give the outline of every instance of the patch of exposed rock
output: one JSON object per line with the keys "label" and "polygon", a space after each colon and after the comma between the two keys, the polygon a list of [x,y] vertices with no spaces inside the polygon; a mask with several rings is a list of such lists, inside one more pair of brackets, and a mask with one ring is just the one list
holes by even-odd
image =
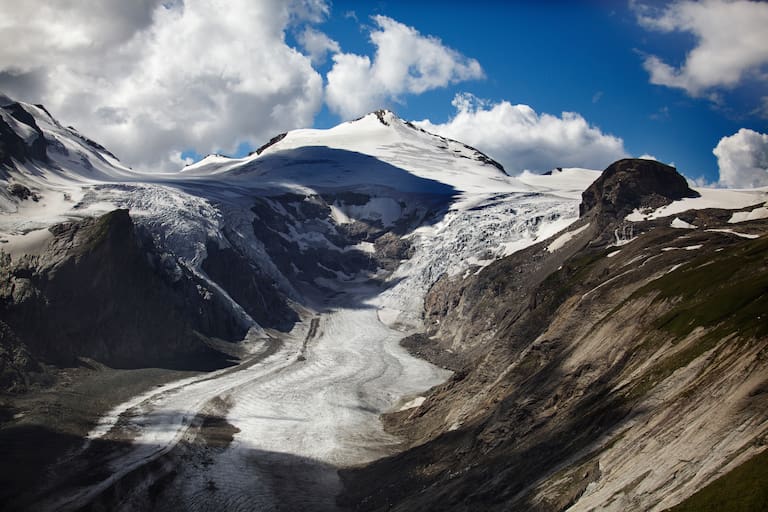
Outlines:
{"label": "patch of exposed rock", "polygon": [[[226,364],[224,358],[204,344],[207,336],[234,341],[242,339],[245,329],[220,299],[205,288],[203,282],[182,267],[179,274],[172,275],[163,271],[162,256],[154,251],[150,240],[139,235],[127,210],[117,210],[102,217],[56,225],[50,228],[54,237],[40,256],[26,256],[13,261],[6,257],[0,269],[0,318],[10,330],[5,340],[18,339],[36,359],[55,365],[73,365],[81,357],[88,357],[113,367],[164,366],[174,368],[210,368]],[[5,350],[14,350],[11,343],[4,343]]]}
{"label": "patch of exposed rock", "polygon": [[592,185],[583,192],[579,215],[584,216],[592,211],[602,223],[623,218],[637,208],[658,208],[680,199],[688,197],[697,197],[698,193],[692,190],[683,176],[676,172],[675,168],[655,161],[642,159],[624,159],[611,164]]}
{"label": "patch of exposed rock", "polygon": [[4,392],[17,393],[27,391],[33,382],[35,375],[43,372],[41,366],[31,355],[27,347],[20,341],[7,324],[0,320],[0,387]]}
{"label": "patch of exposed rock", "polygon": [[26,129],[36,135],[25,140],[17,134],[17,130],[0,116],[0,164],[11,165],[14,159],[19,161],[36,160],[43,161],[47,160],[47,146],[45,137],[32,116],[18,103],[14,102],[1,107],[5,114],[11,117],[10,122],[15,122],[24,125]]}

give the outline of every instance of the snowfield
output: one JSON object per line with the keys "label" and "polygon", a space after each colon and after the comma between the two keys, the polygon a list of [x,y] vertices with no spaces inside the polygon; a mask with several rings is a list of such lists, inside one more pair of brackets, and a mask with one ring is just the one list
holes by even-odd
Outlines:
{"label": "snowfield", "polygon": [[768,208],[761,207],[768,201],[768,188],[745,189],[741,190],[735,189],[722,189],[691,187],[701,195],[697,198],[686,198],[676,201],[655,210],[645,211],[635,210],[626,217],[627,221],[636,222],[661,218],[678,214],[688,210],[698,210],[710,208],[730,209],[735,210],[752,206],[762,206],[754,209],[755,213],[752,217],[741,213],[735,213],[731,222],[738,222],[742,220],[762,218],[768,217]]}

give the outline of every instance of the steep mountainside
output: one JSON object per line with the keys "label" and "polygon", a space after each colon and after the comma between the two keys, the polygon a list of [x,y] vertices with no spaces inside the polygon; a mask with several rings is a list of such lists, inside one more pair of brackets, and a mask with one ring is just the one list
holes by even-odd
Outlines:
{"label": "steep mountainside", "polygon": [[[449,382],[435,389],[420,406],[390,415],[387,424],[410,440],[410,450],[346,474],[349,484],[345,503],[362,510],[665,510],[763,451],[768,430],[768,322],[768,220],[727,223],[739,214],[721,210],[688,211],[675,217],[628,224],[622,217],[637,207],[660,208],[692,193],[678,177],[679,188],[669,187],[643,173],[669,176],[670,168],[644,161],[622,161],[612,165],[584,194],[581,220],[562,235],[509,256],[466,278],[443,278],[428,292],[425,309],[426,335],[408,343],[440,362],[453,364],[457,371]],[[631,232],[631,239],[616,239],[617,230]],[[652,203],[637,200],[638,196],[652,197]]]}
{"label": "steep mountainside", "polygon": [[126,210],[117,210],[99,218],[55,225],[50,228],[50,241],[39,255],[12,259],[7,255],[1,270],[6,278],[0,287],[0,310],[5,323],[37,358],[56,365],[73,365],[78,356],[89,357],[114,367],[158,366],[211,368],[223,363],[203,342],[208,336],[234,341],[242,339],[246,331],[228,314],[227,305],[206,297],[194,275],[184,272],[172,279],[161,271],[163,258],[151,248],[151,240],[139,237]]}

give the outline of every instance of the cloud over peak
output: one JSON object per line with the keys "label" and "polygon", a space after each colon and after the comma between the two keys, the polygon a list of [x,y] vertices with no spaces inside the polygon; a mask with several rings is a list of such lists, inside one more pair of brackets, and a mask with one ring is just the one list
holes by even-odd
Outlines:
{"label": "cloud over peak", "polygon": [[285,43],[284,32],[288,26],[321,19],[327,12],[326,3],[316,0],[266,1],[232,0],[224,6],[213,0],[188,0],[184,2],[136,1],[74,2],[68,9],[45,6],[22,7],[16,2],[0,0],[0,10],[4,13],[3,40],[18,32],[20,45],[3,45],[0,51],[0,88],[23,100],[46,103],[56,116],[106,145],[129,164],[147,170],[167,170],[178,166],[178,152],[191,148],[201,152],[230,151],[243,142],[260,143],[279,131],[310,125],[322,104],[322,79],[307,58]]}
{"label": "cloud over peak", "polygon": [[602,132],[599,128],[591,125],[578,113],[564,111],[559,117],[545,113],[538,113],[528,105],[520,104],[514,105],[507,101],[493,103],[479,99],[469,93],[457,94],[453,101],[456,111],[455,116],[446,123],[435,124],[428,120],[414,123],[426,130],[470,144],[502,163],[509,173],[518,173],[525,170],[544,171],[559,167],[581,167],[602,169],[617,159],[627,156],[622,139]]}
{"label": "cloud over peak", "polygon": [[334,65],[327,75],[326,101],[331,110],[345,118],[349,118],[366,113],[390,101],[397,101],[402,94],[418,94],[460,82],[485,77],[482,68],[476,60],[469,58],[446,46],[437,38],[420,34],[417,30],[385,16],[378,15],[372,18],[377,27],[370,32],[370,40],[377,49],[373,58],[349,53],[338,53],[333,56]]}

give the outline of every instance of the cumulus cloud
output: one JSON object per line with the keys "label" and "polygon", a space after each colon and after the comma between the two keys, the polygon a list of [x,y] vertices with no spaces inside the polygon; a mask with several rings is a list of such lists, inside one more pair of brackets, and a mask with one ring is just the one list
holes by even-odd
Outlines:
{"label": "cumulus cloud", "polygon": [[341,49],[338,42],[332,39],[325,34],[309,26],[308,26],[296,37],[299,43],[309,55],[314,64],[321,64],[325,62],[328,52],[339,53]]}
{"label": "cumulus cloud", "polygon": [[633,4],[639,24],[649,29],[664,32],[688,32],[696,37],[696,45],[687,55],[684,63],[679,67],[672,66],[656,55],[646,56],[644,66],[649,73],[651,83],[683,89],[692,96],[701,96],[713,88],[722,87],[728,88],[736,86],[750,73],[757,72],[768,63],[768,48],[766,44],[768,21],[768,3],[743,0],[709,0],[699,1],[685,0],[672,3],[659,10],[638,3]]}
{"label": "cumulus cloud", "polygon": [[420,34],[417,30],[385,16],[373,16],[376,27],[371,31],[370,38],[377,50],[372,61],[368,56],[340,52],[333,56],[333,68],[327,73],[326,101],[331,110],[345,118],[357,116],[379,107],[384,103],[398,100],[403,93],[417,94],[463,81],[483,78],[484,74],[479,63],[446,46],[437,38]]}
{"label": "cumulus cloud", "polygon": [[733,135],[724,137],[723,136],[713,151],[718,161],[720,180],[720,184],[727,187],[744,188],[768,186],[768,135],[748,129],[743,128]]}
{"label": "cumulus cloud", "polygon": [[322,103],[322,77],[313,69],[310,59],[284,43],[285,29],[319,21],[328,14],[328,5],[322,0],[265,1],[233,0],[224,5],[214,0],[161,1],[157,0],[111,0],[37,3],[0,0],[0,40],[15,43],[0,45],[0,88],[19,99],[45,103],[56,116],[109,147],[128,164],[147,170],[162,170],[178,167],[180,152],[190,148],[202,153],[220,150],[231,151],[243,141],[256,145],[278,132],[311,124]]}
{"label": "cumulus cloud", "polygon": [[540,114],[526,104],[513,105],[505,100],[496,104],[480,100],[470,94],[463,93],[455,96],[453,103],[457,110],[456,115],[445,124],[434,124],[428,120],[414,123],[426,130],[470,144],[502,163],[508,172],[517,173],[525,170],[544,171],[559,167],[579,167],[602,169],[617,159],[627,156],[622,139],[604,133],[598,128],[591,125],[578,113],[564,112],[559,116],[544,113]]}

